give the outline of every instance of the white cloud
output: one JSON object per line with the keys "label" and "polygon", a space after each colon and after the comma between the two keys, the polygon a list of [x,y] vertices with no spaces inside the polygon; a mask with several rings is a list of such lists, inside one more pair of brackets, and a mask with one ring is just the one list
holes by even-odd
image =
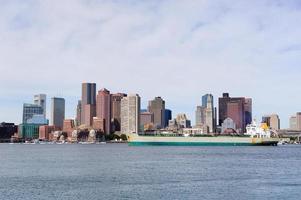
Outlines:
{"label": "white cloud", "polygon": [[33,93],[42,92],[51,96],[60,94],[67,97],[68,116],[73,117],[76,99],[80,97],[80,82],[85,81],[97,82],[98,88],[106,87],[113,92],[137,92],[142,96],[144,103],[155,96],[163,96],[167,101],[167,106],[178,112],[186,112],[194,119],[194,108],[204,93],[211,92],[217,97],[227,91],[236,96],[249,96],[253,98],[254,106],[254,114],[258,117],[266,113],[278,112],[282,119],[283,125],[287,126],[288,115],[301,110],[299,88],[301,31],[300,25],[301,17],[300,6],[297,1],[210,1],[206,0],[168,1],[99,1],[95,0],[61,1],[40,0],[42,1],[4,1],[0,9],[0,72],[2,76],[0,80],[1,110],[14,110],[9,118],[1,112],[0,120],[20,120],[21,110],[15,113],[15,107],[22,106],[8,104],[7,101],[26,96],[32,97]]}

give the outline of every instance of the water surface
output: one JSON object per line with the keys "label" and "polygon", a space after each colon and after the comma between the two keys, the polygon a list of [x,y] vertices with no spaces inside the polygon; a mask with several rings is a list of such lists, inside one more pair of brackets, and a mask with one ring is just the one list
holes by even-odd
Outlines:
{"label": "water surface", "polygon": [[60,199],[143,199],[265,199],[301,199],[301,145],[269,147],[130,147],[125,144],[79,145],[50,145],[0,144],[0,199],[11,200],[30,200],[37,199],[41,200]]}

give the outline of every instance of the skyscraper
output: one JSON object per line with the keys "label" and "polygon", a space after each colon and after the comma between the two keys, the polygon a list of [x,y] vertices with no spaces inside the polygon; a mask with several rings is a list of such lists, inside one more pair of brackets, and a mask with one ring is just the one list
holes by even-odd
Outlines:
{"label": "skyscraper", "polygon": [[150,101],[149,100],[148,111],[151,113],[153,113],[154,119],[154,124],[155,128],[159,128],[159,129],[164,127],[165,125],[165,101],[160,97],[155,97],[155,99]]}
{"label": "skyscraper", "polygon": [[252,99],[250,98],[245,98],[245,102],[244,106],[245,112],[245,125],[251,124],[252,122]]}
{"label": "skyscraper", "polygon": [[127,95],[122,93],[118,93],[116,94],[112,94],[111,97],[111,116],[112,130],[113,132],[122,130],[121,129],[121,100],[122,98],[127,96]]}
{"label": "skyscraper", "polygon": [[233,120],[235,124],[237,129],[241,131],[239,132],[244,132],[245,130],[246,125],[252,120],[252,99],[248,98],[247,99],[243,97],[230,97],[228,93],[223,93],[223,97],[219,97],[219,125],[221,126],[225,119],[229,117]]}
{"label": "skyscraper", "polygon": [[51,98],[51,125],[55,125],[53,126],[60,128],[62,130],[65,117],[65,99],[63,98],[62,98],[55,97]]}
{"label": "skyscraper", "polygon": [[105,134],[107,134],[107,135],[111,133],[111,98],[110,91],[104,88],[99,91],[98,91],[96,103],[96,114],[97,118],[102,119],[104,119],[105,126],[104,129]]}
{"label": "skyscraper", "polygon": [[42,113],[45,118],[46,118],[46,94],[36,94],[38,95],[34,95],[34,104],[37,105],[41,106],[43,110],[43,113]]}
{"label": "skyscraper", "polygon": [[79,100],[77,106],[76,111],[76,115],[75,122],[76,126],[80,126],[82,124],[81,121],[81,112],[82,114],[81,109],[82,109],[81,100]]}
{"label": "skyscraper", "polygon": [[297,125],[296,116],[291,116],[289,120],[290,130],[297,130]]}
{"label": "skyscraper", "polygon": [[96,113],[96,84],[94,83],[82,83],[82,88],[81,111],[81,124],[86,124],[84,125],[90,126],[92,125],[93,117],[95,117]]}
{"label": "skyscraper", "polygon": [[172,118],[172,111],[169,109],[165,109],[165,126],[163,127],[168,127],[169,120],[173,119]]}
{"label": "skyscraper", "polygon": [[236,100],[235,101],[231,101],[227,103],[227,118],[229,118],[233,120],[239,133],[243,133],[245,129],[244,121],[245,123],[244,114],[244,101]]}
{"label": "skyscraper", "polygon": [[206,108],[202,106],[197,106],[195,113],[195,125],[198,127],[202,127],[205,123],[205,110]]}
{"label": "skyscraper", "polygon": [[129,134],[133,133],[138,134],[139,132],[140,118],[140,98],[138,94],[131,94],[133,95],[129,95],[126,97],[122,98],[121,103],[121,133],[125,134]]}
{"label": "skyscraper", "polygon": [[32,104],[24,103],[23,106],[23,117],[22,122],[23,124],[28,123],[28,121],[34,117],[36,115],[42,115],[44,114],[44,110],[42,106],[36,104]]}
{"label": "skyscraper", "polygon": [[214,113],[213,100],[213,96],[211,95],[207,95],[207,102],[205,112],[205,125],[209,128],[209,132],[211,133],[215,131],[214,120]]}
{"label": "skyscraper", "polygon": [[262,123],[266,123],[268,127],[269,126],[271,129],[275,130],[279,130],[280,128],[280,119],[278,115],[276,114],[272,114],[270,115],[266,115],[262,117]]}
{"label": "skyscraper", "polygon": [[296,126],[297,130],[301,130],[301,112],[297,112],[296,115]]}

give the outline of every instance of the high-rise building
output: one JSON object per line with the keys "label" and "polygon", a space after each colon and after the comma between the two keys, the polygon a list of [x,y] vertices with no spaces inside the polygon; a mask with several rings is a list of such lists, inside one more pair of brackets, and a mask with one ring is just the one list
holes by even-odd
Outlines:
{"label": "high-rise building", "polygon": [[172,119],[172,111],[169,109],[165,109],[165,126],[163,127],[168,127],[169,121],[170,120]]}
{"label": "high-rise building", "polygon": [[51,98],[51,125],[53,125],[58,128],[63,128],[63,125],[65,117],[65,99],[63,98],[62,98],[55,97]]}
{"label": "high-rise building", "polygon": [[297,121],[296,116],[291,116],[289,120],[290,128],[290,130],[297,130]]}
{"label": "high-rise building", "polygon": [[186,115],[187,114],[181,113],[177,115],[176,120],[176,124],[177,124],[179,128],[191,128],[191,121],[189,120],[188,119]]}
{"label": "high-rise building", "polygon": [[93,118],[94,117],[96,116],[96,84],[94,83],[82,83],[82,90],[81,109],[81,124],[84,124],[88,126],[92,126]]}
{"label": "high-rise building", "polygon": [[301,130],[301,112],[297,112],[296,115],[296,126],[297,130]]}
{"label": "high-rise building", "polygon": [[214,132],[215,131],[214,120],[214,113],[213,100],[213,96],[211,94],[207,94],[205,99],[207,100],[205,111],[205,124],[208,128],[210,133]]}
{"label": "high-rise building", "polygon": [[29,123],[28,122],[28,120],[32,119],[34,115],[43,115],[44,117],[44,111],[42,106],[36,104],[32,104],[24,103],[23,106],[23,118],[22,120],[23,124]]}
{"label": "high-rise building", "polygon": [[46,94],[36,94],[38,95],[34,95],[34,104],[37,105],[41,106],[43,110],[43,113],[42,113],[45,118],[46,118]]}
{"label": "high-rise building", "polygon": [[116,94],[112,94],[111,97],[111,119],[112,127],[111,125],[112,131],[113,132],[122,130],[121,129],[121,100],[122,98],[127,96],[126,94],[122,93],[118,93]]}
{"label": "high-rise building", "polygon": [[279,130],[280,128],[280,119],[278,115],[277,114],[273,114],[271,115],[270,116],[270,127],[274,130]]}
{"label": "high-rise building", "polygon": [[76,111],[76,115],[75,122],[76,126],[80,126],[82,124],[81,121],[81,108],[82,110],[81,100],[79,100],[77,106]]}
{"label": "high-rise building", "polygon": [[198,127],[202,127],[205,123],[205,112],[206,108],[202,106],[197,106],[195,113],[195,125]]}
{"label": "high-rise building", "polygon": [[160,97],[155,97],[155,99],[150,101],[149,102],[148,107],[148,111],[151,113],[153,113],[154,119],[154,126],[159,129],[164,127],[165,125],[165,101]]}
{"label": "high-rise building", "polygon": [[252,99],[250,98],[245,98],[244,111],[245,109],[245,125],[251,124],[252,122]]}
{"label": "high-rise building", "polygon": [[153,115],[154,117],[153,113],[147,112],[141,112],[140,115],[140,127],[143,127],[144,130],[148,129],[145,127],[147,126],[153,126]]}
{"label": "high-rise building", "polygon": [[234,122],[236,126],[236,128],[239,133],[243,133],[245,129],[244,109],[244,101],[240,101],[234,100],[236,101],[231,101],[227,103],[227,118],[231,118]]}
{"label": "high-rise building", "polygon": [[221,126],[225,119],[229,117],[233,120],[236,125],[236,129],[241,133],[245,131],[245,129],[246,125],[250,123],[251,120],[252,122],[252,99],[248,98],[247,99],[243,97],[230,97],[228,93],[223,93],[223,97],[219,97],[219,125]]}
{"label": "high-rise building", "polygon": [[272,114],[270,115],[266,115],[262,117],[262,123],[266,123],[268,127],[269,126],[271,129],[275,130],[279,130],[280,128],[280,119],[278,115],[276,114]]}
{"label": "high-rise building", "polygon": [[139,129],[140,121],[139,123],[140,117],[140,98],[138,94],[131,94],[133,95],[129,95],[126,97],[122,98],[121,103],[121,133],[128,134],[134,133],[137,134],[139,133]]}
{"label": "high-rise building", "polygon": [[110,91],[104,88],[99,91],[98,91],[96,103],[96,115],[98,119],[103,119],[105,124],[104,130],[105,134],[109,135],[111,132],[111,98]]}

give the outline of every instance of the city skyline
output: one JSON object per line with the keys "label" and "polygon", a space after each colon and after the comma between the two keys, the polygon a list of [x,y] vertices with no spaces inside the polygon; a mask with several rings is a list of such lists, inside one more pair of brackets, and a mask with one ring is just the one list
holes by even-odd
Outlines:
{"label": "city skyline", "polygon": [[[100,1],[76,1],[67,3],[44,0],[35,2],[3,1],[0,10],[0,24],[2,28],[0,34],[1,45],[0,50],[0,72],[5,75],[0,79],[0,121],[21,123],[22,103],[32,101],[32,94],[46,93],[48,97],[57,96],[66,99],[66,118],[72,118],[76,115],[74,110],[80,97],[80,82],[95,82],[98,86],[107,88],[111,91],[127,93],[137,93],[142,97],[141,102],[143,108],[147,107],[148,101],[156,96],[162,96],[174,113],[186,113],[194,125],[195,105],[200,104],[200,96],[207,93],[212,93],[216,100],[225,91],[234,96],[244,96],[253,98],[253,116],[260,120],[263,115],[277,113],[281,120],[281,127],[288,128],[290,116],[301,110],[301,96],[297,87],[300,83],[299,77],[301,60],[300,53],[301,48],[299,20],[301,17],[299,1],[262,1],[242,2],[226,1],[222,2],[204,1],[153,1],[149,2],[123,1],[104,2]],[[46,111],[50,110],[50,102],[48,98]],[[48,111],[47,118],[51,119]]]}

